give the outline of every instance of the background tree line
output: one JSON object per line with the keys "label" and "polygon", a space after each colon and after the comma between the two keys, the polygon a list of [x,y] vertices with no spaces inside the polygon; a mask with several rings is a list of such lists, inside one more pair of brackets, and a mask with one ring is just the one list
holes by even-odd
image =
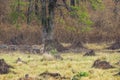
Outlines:
{"label": "background tree line", "polygon": [[[60,0],[62,1],[54,0],[6,0],[0,0],[0,40],[2,45],[2,43],[13,44],[41,44],[42,42],[42,37],[41,33],[44,31],[49,33],[48,34],[44,34],[50,38],[50,33],[53,35],[51,32],[54,32],[54,38],[61,42],[74,43],[75,45],[74,41],[79,43],[79,41],[82,42],[108,42],[114,41],[120,39],[119,37],[120,31],[119,33],[120,27],[119,29],[120,23],[120,5],[119,7],[120,1],[118,0],[106,0],[102,2],[100,1],[102,0]],[[55,28],[53,31],[49,31],[51,27],[50,26],[55,26]],[[45,5],[47,5],[48,6],[44,7],[44,1],[46,1]],[[43,31],[41,29],[45,28]],[[51,19],[55,18],[54,19],[54,20]],[[47,27],[47,28],[44,27],[48,26]],[[41,27],[44,26],[43,28]],[[53,24],[54,21],[54,25]]]}

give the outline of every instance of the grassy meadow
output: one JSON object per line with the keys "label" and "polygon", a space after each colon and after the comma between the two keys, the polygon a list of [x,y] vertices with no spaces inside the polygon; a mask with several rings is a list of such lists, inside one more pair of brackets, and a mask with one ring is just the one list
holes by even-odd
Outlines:
{"label": "grassy meadow", "polygon": [[[110,53],[112,54],[99,52],[95,53],[98,55],[90,57],[92,56],[83,57],[83,53],[79,54],[69,53],[62,54],[62,57],[65,59],[63,60],[44,61],[41,61],[42,57],[41,55],[27,54],[22,53],[18,52],[14,52],[14,53],[3,54],[3,53],[0,54],[0,58],[4,58],[7,63],[15,67],[13,68],[15,69],[11,69],[11,72],[8,74],[0,75],[0,80],[17,80],[21,77],[24,77],[25,74],[28,74],[33,77],[39,77],[39,74],[46,71],[52,72],[56,72],[61,74],[62,76],[69,77],[71,79],[76,73],[81,72],[87,72],[88,74],[88,76],[87,77],[83,77],[79,80],[120,80],[120,76],[112,76],[115,74],[119,72],[120,71],[120,67],[117,65],[114,64],[120,60],[120,54],[118,53]],[[96,59],[102,59],[107,61],[111,63],[110,64],[114,65],[117,68],[102,70],[104,69],[99,69],[91,68],[91,67],[93,63]],[[15,62],[19,56],[22,60],[27,62],[29,64],[18,63],[20,64],[16,63]],[[48,80],[54,80],[49,78]]]}

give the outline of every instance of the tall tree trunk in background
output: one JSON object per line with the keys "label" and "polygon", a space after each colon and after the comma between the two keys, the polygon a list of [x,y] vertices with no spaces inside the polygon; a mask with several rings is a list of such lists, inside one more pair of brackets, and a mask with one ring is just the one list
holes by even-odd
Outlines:
{"label": "tall tree trunk in background", "polygon": [[38,15],[39,14],[38,10],[39,12],[38,1],[39,0],[35,0],[35,6],[34,4],[35,10],[35,15]]}
{"label": "tall tree trunk in background", "polygon": [[[49,52],[50,51],[54,49],[57,49],[55,50],[59,51],[63,50],[63,46],[54,38],[54,13],[56,2],[58,0],[49,0],[48,3],[48,8],[46,7],[47,5],[47,0],[41,0],[42,6],[42,12],[41,10],[42,16],[41,14],[42,20],[42,41],[44,45],[44,52],[47,51]],[[47,13],[47,8],[48,10],[48,16]]]}
{"label": "tall tree trunk in background", "polygon": [[7,18],[8,16],[7,17],[8,12],[8,8],[9,2],[8,0],[0,0],[0,24],[7,22]]}
{"label": "tall tree trunk in background", "polygon": [[54,27],[54,14],[55,4],[54,0],[49,0],[48,7],[48,16],[47,20],[48,24],[47,22],[47,28],[46,29],[47,35],[46,40],[51,41],[54,39],[54,35],[53,31]]}
{"label": "tall tree trunk in background", "polygon": [[27,14],[27,24],[30,24],[30,16],[32,12],[32,0],[29,0],[29,4]]}
{"label": "tall tree trunk in background", "polygon": [[45,43],[47,33],[46,29],[47,25],[47,18],[46,5],[46,0],[41,0],[41,12],[42,24],[42,41],[44,45]]}
{"label": "tall tree trunk in background", "polygon": [[17,1],[17,3],[18,1],[16,10],[19,14],[20,10],[20,0]]}
{"label": "tall tree trunk in background", "polygon": [[70,0],[70,4],[71,6],[75,6],[75,0]]}
{"label": "tall tree trunk in background", "polygon": [[78,6],[80,5],[80,0],[76,0],[77,7]]}

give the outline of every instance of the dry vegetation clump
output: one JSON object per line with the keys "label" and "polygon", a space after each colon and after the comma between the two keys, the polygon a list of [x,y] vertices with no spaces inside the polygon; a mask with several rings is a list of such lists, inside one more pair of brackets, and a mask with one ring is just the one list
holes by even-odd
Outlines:
{"label": "dry vegetation clump", "polygon": [[113,76],[120,76],[120,72],[118,72],[118,73]]}
{"label": "dry vegetation clump", "polygon": [[23,43],[23,45],[27,44],[31,45],[32,44],[41,44],[41,37],[40,33],[41,35],[41,30],[39,26],[34,26],[34,29],[32,26],[28,26],[24,24],[23,24],[18,27],[17,27],[14,25],[8,24],[10,25],[6,24],[3,24],[5,25],[0,25],[0,29],[1,27],[0,32],[0,38],[1,44],[7,44],[11,45],[9,44],[14,45],[22,45]]}
{"label": "dry vegetation clump", "polygon": [[114,43],[109,47],[106,49],[113,49],[111,50],[120,49],[120,41],[119,40]]}
{"label": "dry vegetation clump", "polygon": [[95,54],[94,50],[91,50],[87,52],[82,56],[95,56]]}
{"label": "dry vegetation clump", "polygon": [[24,77],[17,79],[20,80],[40,80],[38,78],[30,77],[29,74],[25,74],[25,76]]}
{"label": "dry vegetation clump", "polygon": [[47,80],[51,78],[53,80],[69,80],[69,78],[63,77],[62,78],[61,74],[57,73],[52,73],[47,71],[45,72],[44,72],[39,75],[41,80],[47,79]]}
{"label": "dry vegetation clump", "polygon": [[50,53],[52,54],[48,53],[45,53],[42,55],[43,57],[41,61],[48,61],[59,60],[63,60],[63,57],[59,54],[54,54]]}
{"label": "dry vegetation clump", "polygon": [[54,57],[58,60],[63,60],[63,57],[59,54],[55,54]]}
{"label": "dry vegetation clump", "polygon": [[43,56],[42,61],[51,61],[55,60],[55,57],[53,55],[46,53],[44,53]]}
{"label": "dry vegetation clump", "polygon": [[120,66],[120,59],[116,64],[116,65]]}
{"label": "dry vegetation clump", "polygon": [[104,69],[115,68],[111,65],[110,64],[110,63],[106,61],[102,61],[99,59],[95,61],[92,67]]}
{"label": "dry vegetation clump", "polygon": [[10,68],[14,68],[13,67],[7,64],[4,59],[0,59],[0,74],[6,74],[10,72]]}
{"label": "dry vegetation clump", "polygon": [[49,77],[52,77],[56,79],[60,79],[61,77],[62,76],[58,73],[52,73],[48,72],[44,72],[39,75],[40,76],[44,78],[42,79],[49,79]]}
{"label": "dry vegetation clump", "polygon": [[77,40],[75,41],[74,41],[70,47],[71,48],[73,49],[78,48],[85,48],[81,42],[82,41]]}

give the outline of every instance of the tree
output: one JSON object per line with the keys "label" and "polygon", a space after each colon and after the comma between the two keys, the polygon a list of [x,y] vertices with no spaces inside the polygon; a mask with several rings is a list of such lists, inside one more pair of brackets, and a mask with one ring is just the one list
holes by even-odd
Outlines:
{"label": "tree", "polygon": [[[59,8],[57,7],[64,7],[72,18],[73,18],[76,24],[79,24],[76,26],[80,26],[78,25],[81,24],[84,26],[88,26],[87,27],[88,30],[90,25],[91,27],[92,22],[90,20],[90,16],[89,18],[86,8],[87,10],[87,6],[85,5],[88,5],[83,3],[89,2],[87,3],[91,3],[92,7],[95,9],[99,8],[97,7],[102,5],[99,5],[100,4],[102,3],[102,0],[39,0],[41,1],[36,0],[34,1],[35,5],[35,9],[34,7],[35,10],[31,10],[31,4],[32,6],[31,0],[29,0],[28,12],[27,17],[28,15],[27,20],[27,22],[30,23],[30,17],[31,11],[35,11],[35,14],[41,14],[41,18],[39,19],[41,19],[42,29],[42,41],[44,45],[44,51],[49,51],[53,49],[55,49],[59,51],[61,51],[65,49],[58,41],[59,40],[55,39],[54,34],[55,36],[54,32],[54,28],[55,28],[54,24],[55,10]],[[41,8],[41,12],[40,13],[38,12],[37,11]],[[38,3],[40,3],[40,6],[42,7],[38,7]],[[78,43],[76,44],[80,44],[82,43]],[[79,32],[77,29],[78,34]],[[80,27],[76,28],[78,29]]]}
{"label": "tree", "polygon": [[[42,30],[43,34],[42,32],[43,36],[43,42],[45,45],[44,44],[45,50],[46,51],[50,51],[51,49],[55,49],[59,50],[60,46],[62,47],[54,38],[54,31],[53,33],[54,27],[54,18],[55,14],[54,12],[56,8],[56,7],[61,6],[65,7],[70,14],[71,17],[77,20],[76,22],[75,20],[76,23],[81,24],[84,26],[88,26],[87,27],[88,30],[90,25],[91,26],[92,23],[89,16],[88,15],[86,8],[84,4],[84,3],[88,2],[91,3],[93,8],[96,9],[101,6],[102,2],[101,0],[80,0],[82,1],[76,0],[69,0],[71,1],[66,0],[62,0],[63,4],[60,4],[60,1],[56,0],[41,0],[42,9],[41,14],[42,12],[42,22],[43,30],[42,28],[43,32]],[[74,43],[73,43],[72,47],[73,46],[83,47],[81,43],[80,41],[79,43],[79,41],[80,40],[76,40],[77,38],[76,38]],[[78,4],[80,3],[83,3],[83,5]],[[57,45],[60,45],[58,48],[57,49]],[[70,3],[70,5],[67,4]],[[48,10],[48,15],[47,13]],[[78,34],[78,36],[77,37],[80,35]],[[82,5],[82,9],[81,7]],[[79,33],[79,31],[77,32]],[[78,41],[77,43],[76,41],[77,41]],[[57,44],[55,43],[57,42]]]}
{"label": "tree", "polygon": [[41,11],[41,15],[42,19],[41,17],[42,21],[42,41],[44,45],[44,51],[50,51],[54,49],[58,50],[56,51],[61,51],[65,49],[58,41],[58,40],[54,38],[54,31],[53,33],[54,27],[54,19],[55,13],[54,13],[56,5],[57,0],[48,0],[50,1],[45,0],[41,0],[41,3],[42,7],[41,5],[42,10]]}
{"label": "tree", "polygon": [[[119,27],[120,25],[120,24],[119,21],[120,23],[120,10],[119,12],[120,6],[120,0],[113,0],[115,5],[113,12],[114,12],[114,17],[113,15],[114,19],[115,23],[114,22],[114,27]],[[115,41],[115,43],[114,43],[109,47],[106,49],[113,49],[111,50],[119,49],[120,47],[120,37],[117,37]],[[119,23],[118,25],[117,23],[118,23]],[[116,30],[116,32],[117,32],[117,31]]]}

